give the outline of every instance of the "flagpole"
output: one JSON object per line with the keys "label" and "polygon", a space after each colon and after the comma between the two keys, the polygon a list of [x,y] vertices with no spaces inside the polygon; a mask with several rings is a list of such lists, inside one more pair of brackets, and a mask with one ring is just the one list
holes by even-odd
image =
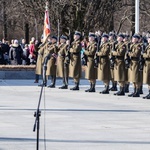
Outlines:
{"label": "flagpole", "polygon": [[139,33],[139,1],[141,0],[135,0],[135,33]]}

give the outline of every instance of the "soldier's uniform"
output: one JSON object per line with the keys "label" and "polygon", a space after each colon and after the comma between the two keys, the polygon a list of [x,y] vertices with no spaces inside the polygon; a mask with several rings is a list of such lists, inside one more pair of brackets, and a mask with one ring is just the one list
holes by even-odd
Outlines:
{"label": "soldier's uniform", "polygon": [[[63,86],[61,87],[58,88],[60,89],[67,89],[68,87],[68,74],[69,72],[68,65],[65,65],[65,59],[67,51],[68,44],[67,46],[66,42],[62,43],[58,46],[58,50],[57,65],[57,77],[59,77],[63,78]],[[61,36],[60,39],[68,40],[67,39],[67,37],[65,36]]]}
{"label": "soldier's uniform", "polygon": [[[114,81],[114,68],[112,67],[110,67],[110,71],[111,77],[112,86],[109,90],[113,91],[117,91],[117,83],[118,82]],[[115,34],[111,33],[109,34],[109,38],[111,38],[113,38],[111,40],[109,39],[110,51],[110,59],[111,57],[111,53],[112,55],[111,51],[113,50],[113,46],[116,42],[115,38]]]}
{"label": "soldier's uniform", "polygon": [[[126,51],[126,46],[124,42],[122,41],[122,43],[120,40],[120,43],[119,41],[115,47],[115,51],[112,52],[113,56],[115,56],[114,72],[114,81],[117,81],[118,82],[120,87],[120,91],[114,94],[115,95],[125,95],[125,91],[124,90],[126,78],[125,71],[125,63],[124,59]],[[121,34],[117,36],[119,37],[123,38],[121,39],[123,40],[124,36],[125,35]]]}
{"label": "soldier's uniform", "polygon": [[142,98],[146,99],[150,99],[150,44],[146,47],[144,54],[143,52],[143,57],[145,61],[143,71],[143,83],[148,84],[149,92],[149,94],[146,96]]}
{"label": "soldier's uniform", "polygon": [[[105,41],[107,42],[101,44],[99,48],[99,52],[97,52],[97,54],[99,57],[98,72],[98,80],[103,81],[105,86],[105,89],[101,92],[99,93],[104,94],[109,94],[109,84],[111,76],[110,75],[110,63],[109,59],[110,47],[109,42]],[[102,38],[105,37],[108,39],[108,34],[107,36],[106,34],[102,36]]]}
{"label": "soldier's uniform", "polygon": [[[56,43],[50,43],[52,44],[48,45],[47,49],[45,49],[43,57],[43,64],[44,62],[45,57],[49,56],[48,57],[50,58],[47,63],[46,77],[47,76],[51,76],[51,84],[47,87],[51,88],[55,88],[56,78],[56,66],[57,68],[56,64],[57,58],[58,49]],[[52,39],[55,39],[57,42],[57,37],[53,36],[52,35]]]}
{"label": "soldier's uniform", "polygon": [[[90,89],[84,91],[87,92],[95,92],[95,85],[97,77],[97,70],[94,66],[94,57],[97,49],[97,45],[95,41],[92,41],[91,43],[90,41],[84,53],[87,57],[87,66],[85,66],[85,78],[89,80],[90,84]],[[90,36],[95,38],[95,34],[91,34],[90,33],[89,38]]]}
{"label": "soldier's uniform", "polygon": [[130,83],[128,81],[128,70],[130,63],[129,65],[130,61],[129,63],[130,60],[127,60],[130,58],[127,58],[128,54],[128,53],[130,50],[130,48],[132,44],[130,40],[128,39],[129,37],[129,35],[125,35],[124,44],[126,45],[126,49],[125,60],[125,70],[126,68],[125,73],[126,77],[125,86],[125,93],[129,93],[129,87]]}
{"label": "soldier's uniform", "polygon": [[[80,39],[73,41],[71,45],[70,52],[70,58],[69,73],[69,77],[73,78],[75,83],[75,87],[74,87],[69,90],[79,90],[79,84],[81,76],[81,54],[80,52],[82,48],[81,44]],[[76,31],[75,34],[76,36],[77,34],[80,38],[81,34],[81,33]]]}
{"label": "soldier's uniform", "polygon": [[[129,70],[128,81],[133,83],[134,85],[134,92],[132,94],[128,95],[129,97],[133,96],[131,97],[139,97],[140,95],[140,87],[141,77],[139,69],[140,68],[139,63],[139,59],[141,55],[141,45],[137,42],[138,43],[133,43],[129,53],[130,59],[131,57],[131,62]],[[134,35],[133,38],[135,38],[139,39],[139,36],[138,35]]]}
{"label": "soldier's uniform", "polygon": [[[139,84],[140,84],[140,88],[139,93],[142,94],[143,94],[143,70],[140,70],[139,74],[140,72],[140,80],[141,80]],[[141,47],[141,51],[145,50],[144,49],[144,45],[142,41],[140,42],[139,43]]]}
{"label": "soldier's uniform", "polygon": [[43,69],[43,59],[44,51],[48,48],[49,42],[45,42],[44,44],[40,45],[38,52],[37,62],[36,65],[36,74],[38,75],[42,75]]}

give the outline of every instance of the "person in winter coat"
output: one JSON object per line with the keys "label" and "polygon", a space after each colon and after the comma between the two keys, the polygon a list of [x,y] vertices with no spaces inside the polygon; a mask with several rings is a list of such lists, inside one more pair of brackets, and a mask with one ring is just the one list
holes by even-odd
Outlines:
{"label": "person in winter coat", "polygon": [[18,43],[18,40],[14,40],[14,44],[12,44],[12,48],[11,46],[9,53],[9,57],[11,65],[21,65],[22,64],[23,52],[22,48],[21,47]]}

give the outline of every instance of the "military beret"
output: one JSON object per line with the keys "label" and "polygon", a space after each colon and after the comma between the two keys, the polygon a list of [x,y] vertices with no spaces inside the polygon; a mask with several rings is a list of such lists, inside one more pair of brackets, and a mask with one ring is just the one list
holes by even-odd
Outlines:
{"label": "military beret", "polygon": [[134,38],[140,39],[140,36],[138,34],[134,34],[133,37]]}
{"label": "military beret", "polygon": [[118,37],[120,37],[124,38],[125,36],[122,34],[118,34]]}
{"label": "military beret", "polygon": [[104,37],[109,38],[108,34],[103,34],[102,37]]}
{"label": "military beret", "polygon": [[81,32],[77,31],[75,31],[74,35],[78,35],[81,36]]}
{"label": "military beret", "polygon": [[131,36],[127,34],[124,35],[125,38],[129,38]]}
{"label": "military beret", "polygon": [[112,31],[111,33],[110,31],[109,36],[115,36],[115,35]]}
{"label": "military beret", "polygon": [[67,36],[63,35],[59,38],[62,39],[68,40],[66,39],[68,39]]}
{"label": "military beret", "polygon": [[57,40],[57,37],[56,36],[52,36],[51,38]]}
{"label": "military beret", "polygon": [[89,37],[95,37],[95,34],[93,33],[89,33]]}

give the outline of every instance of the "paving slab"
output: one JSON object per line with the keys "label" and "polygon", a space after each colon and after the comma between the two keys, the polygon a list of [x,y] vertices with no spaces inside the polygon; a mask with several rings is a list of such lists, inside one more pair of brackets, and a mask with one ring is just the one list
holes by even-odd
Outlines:
{"label": "paving slab", "polygon": [[[47,150],[144,150],[150,150],[150,100],[145,100],[141,97],[147,94],[147,86],[144,84],[144,94],[139,98],[130,98],[127,96],[114,96],[112,91],[109,95],[103,95],[99,94],[104,85],[100,82],[97,83],[96,89],[96,93],[85,93],[84,90],[88,88],[89,84],[87,80],[81,80],[80,91],[61,90],[57,88],[62,84],[62,80],[57,80],[57,87],[53,89],[44,88],[40,107],[42,112],[40,119],[40,150],[45,150],[45,146]],[[34,84],[32,80],[0,80],[0,150],[36,150],[36,134],[33,130],[33,126],[35,119],[33,115],[37,107],[41,88]],[[69,80],[69,87],[73,87],[73,81]],[[132,86],[130,86],[130,91],[132,91]]]}

